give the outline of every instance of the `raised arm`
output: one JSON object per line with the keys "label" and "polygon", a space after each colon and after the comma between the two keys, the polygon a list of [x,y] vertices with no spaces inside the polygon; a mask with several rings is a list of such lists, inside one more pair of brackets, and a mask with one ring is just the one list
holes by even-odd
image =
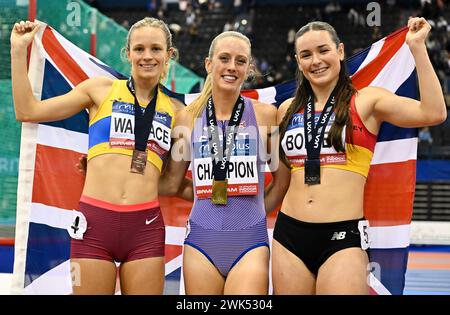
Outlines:
{"label": "raised arm", "polygon": [[192,181],[185,176],[190,163],[190,134],[191,130],[190,125],[190,116],[185,109],[177,112],[175,119],[175,125],[172,134],[173,142],[168,163],[163,173],[160,178],[159,185],[159,195],[166,196],[171,196],[176,195],[188,201],[192,201],[194,197]]}
{"label": "raised arm", "polygon": [[409,98],[398,96],[384,89],[371,87],[362,90],[363,98],[366,98],[373,107],[373,116],[379,123],[386,121],[401,127],[416,127],[434,125],[441,123],[446,119],[447,113],[442,88],[429,58],[425,43],[426,38],[431,28],[427,21],[423,18],[411,18],[408,23],[409,30],[406,36],[406,42],[414,58],[418,77],[420,94],[420,101]]}
{"label": "raised arm", "polygon": [[81,83],[68,93],[64,95],[48,99],[43,101],[39,101],[34,97],[27,73],[27,48],[32,41],[39,28],[39,24],[27,21],[14,24],[10,39],[11,43],[11,67],[12,89],[16,119],[20,121],[41,122],[59,120],[69,117],[90,106],[95,103],[93,99],[96,91],[112,84],[112,80],[107,78],[97,78],[89,79]]}

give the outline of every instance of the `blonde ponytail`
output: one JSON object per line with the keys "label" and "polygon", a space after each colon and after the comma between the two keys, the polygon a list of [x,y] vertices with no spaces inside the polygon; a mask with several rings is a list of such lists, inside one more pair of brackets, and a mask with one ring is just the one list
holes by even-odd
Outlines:
{"label": "blonde ponytail", "polygon": [[187,108],[188,112],[192,113],[193,121],[193,123],[195,119],[200,117],[202,113],[206,106],[207,102],[209,98],[212,94],[212,83],[211,76],[212,75],[208,74],[205,80],[205,81],[204,85],[200,94]]}

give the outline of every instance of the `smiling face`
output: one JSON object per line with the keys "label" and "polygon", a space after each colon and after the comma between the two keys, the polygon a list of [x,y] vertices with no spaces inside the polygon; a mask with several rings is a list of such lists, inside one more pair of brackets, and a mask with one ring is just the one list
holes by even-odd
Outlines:
{"label": "smiling face", "polygon": [[324,30],[317,31],[313,30],[305,33],[296,40],[296,59],[300,70],[311,85],[321,87],[329,85],[336,81],[337,81],[341,67],[340,63],[344,58],[344,47],[341,42],[336,48],[336,44],[332,39],[329,32]]}
{"label": "smiling face", "polygon": [[157,27],[144,26],[133,30],[132,34],[130,36],[130,42],[129,47],[127,50],[127,57],[131,65],[132,71],[131,69],[132,75],[135,80],[150,80],[158,82],[165,69],[166,65],[170,58],[170,49],[168,52],[166,39],[164,31]]}
{"label": "smiling face", "polygon": [[206,58],[205,65],[207,71],[211,76],[213,88],[217,88],[222,90],[235,91],[233,92],[240,91],[241,86],[247,77],[250,67],[250,48],[247,42],[240,38],[232,36],[228,36],[218,40],[214,48],[212,56]]}

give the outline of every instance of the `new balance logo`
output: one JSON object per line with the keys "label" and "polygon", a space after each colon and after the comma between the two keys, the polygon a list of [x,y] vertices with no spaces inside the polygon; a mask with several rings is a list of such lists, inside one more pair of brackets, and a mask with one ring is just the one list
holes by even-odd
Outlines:
{"label": "new balance logo", "polygon": [[346,233],[347,232],[343,231],[341,232],[334,232],[333,236],[332,236],[331,240],[340,240],[345,239]]}
{"label": "new balance logo", "polygon": [[146,220],[145,223],[147,225],[151,224],[158,216],[158,215],[154,217],[154,218],[150,220]]}

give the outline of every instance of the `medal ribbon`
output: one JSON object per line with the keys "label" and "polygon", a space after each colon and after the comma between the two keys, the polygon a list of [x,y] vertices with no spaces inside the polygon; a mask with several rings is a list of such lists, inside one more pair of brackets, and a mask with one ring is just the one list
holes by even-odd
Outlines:
{"label": "medal ribbon", "polygon": [[234,106],[230,120],[225,132],[223,134],[223,144],[220,143],[218,127],[212,97],[209,97],[206,108],[207,122],[209,138],[209,142],[213,167],[213,176],[215,180],[222,181],[226,179],[226,171],[227,171],[233,145],[237,130],[243,115],[244,107],[244,100],[240,95]]}
{"label": "medal ribbon", "polygon": [[127,82],[127,86],[130,92],[134,98],[134,108],[135,126],[134,130],[135,138],[135,149],[141,151],[146,151],[148,139],[150,133],[155,112],[158,89],[156,86],[154,96],[147,106],[143,113],[140,106],[135,92],[134,81],[132,77],[130,77]]}
{"label": "medal ribbon", "polygon": [[[304,121],[305,145],[307,153],[307,159],[305,162],[305,182],[308,183],[316,184],[320,183],[320,153],[324,137],[326,127],[332,115],[334,108],[336,96],[336,91],[337,87],[335,87],[328,99],[324,108],[316,125],[315,122],[315,116],[314,95],[311,93],[307,101],[304,112]],[[308,178],[306,178],[313,174],[313,178],[318,177],[317,179],[312,182]]]}

